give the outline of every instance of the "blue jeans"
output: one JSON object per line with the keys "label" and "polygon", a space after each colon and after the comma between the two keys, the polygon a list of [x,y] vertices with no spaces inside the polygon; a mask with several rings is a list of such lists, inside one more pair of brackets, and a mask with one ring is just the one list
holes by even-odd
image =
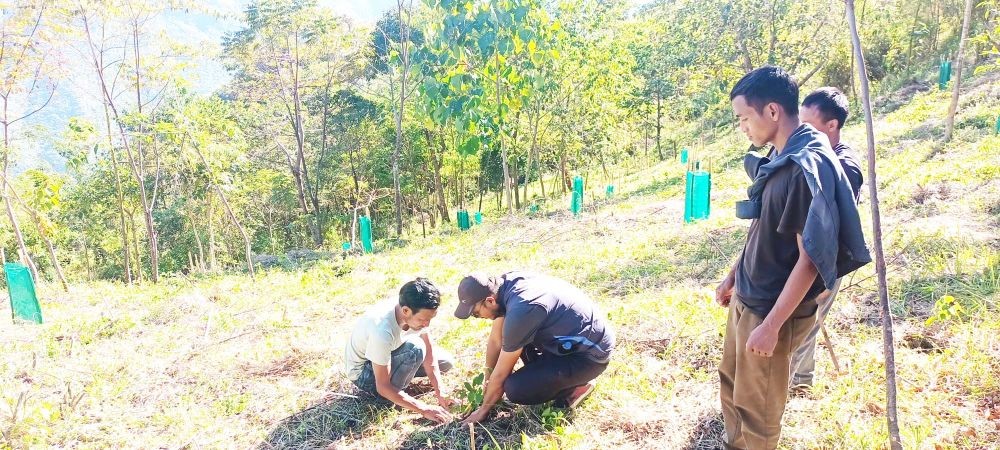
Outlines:
{"label": "blue jeans", "polygon": [[[422,366],[425,355],[425,344],[419,336],[414,336],[404,341],[400,347],[392,351],[389,367],[390,373],[390,382],[397,390],[403,390],[409,385],[414,377],[425,377],[426,373]],[[373,369],[371,361],[366,361],[361,373],[354,383],[359,389],[374,396],[378,396]],[[441,373],[446,372],[453,366],[451,355],[439,348],[435,348],[435,353]]]}

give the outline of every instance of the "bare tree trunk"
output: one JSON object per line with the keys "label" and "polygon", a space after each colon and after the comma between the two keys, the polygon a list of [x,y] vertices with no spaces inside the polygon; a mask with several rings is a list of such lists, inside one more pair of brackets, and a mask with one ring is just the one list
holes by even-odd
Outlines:
{"label": "bare tree trunk", "polygon": [[477,210],[482,212],[482,206],[483,198],[485,190],[483,186],[482,176],[481,173],[478,179],[479,201]]}
{"label": "bare tree trunk", "polygon": [[[530,183],[531,169],[536,157],[537,147],[538,124],[541,114],[539,110],[532,124],[532,135],[530,147],[528,154],[528,159],[524,169],[525,175],[525,180],[523,192],[523,198],[527,204],[529,198],[528,193],[528,188]],[[540,175],[540,169],[539,172],[539,177]]]}
{"label": "bare tree trunk", "polygon": [[19,253],[22,260],[29,269],[34,280],[38,281],[39,279],[37,268],[29,253],[24,241],[23,235],[21,231],[16,217],[12,208],[8,194],[8,188],[5,176],[4,178],[3,185],[3,191],[2,195],[6,211],[18,244]]}
{"label": "bare tree trunk", "polygon": [[12,190],[8,185],[7,175],[9,167],[9,159],[10,145],[8,113],[8,100],[5,96],[3,99],[3,113],[2,122],[3,128],[2,185],[2,196],[4,201],[4,205],[16,239],[21,256],[32,275],[33,279],[37,282],[39,279],[37,268],[28,251],[17,219],[12,207],[8,194],[8,190]]}
{"label": "bare tree trunk", "polygon": [[443,136],[443,130],[439,129],[438,136],[438,143],[440,147],[440,153],[436,154],[433,149],[433,144],[431,143],[430,130],[426,131],[428,140],[428,148],[431,153],[431,156],[434,167],[434,188],[437,198],[439,212],[443,223],[450,223],[450,219],[447,204],[446,197],[443,186],[441,175],[441,171],[444,156],[447,150]]}
{"label": "bare tree trunk", "polygon": [[954,127],[954,121],[958,106],[962,76],[964,55],[974,4],[974,0],[966,0],[964,17],[959,48],[955,60],[956,66],[954,83],[952,97],[946,120],[946,129],[944,138],[944,142],[949,142],[952,138]]}
{"label": "bare tree trunk", "polygon": [[456,175],[457,181],[459,200],[459,209],[466,209],[466,199],[464,187],[465,170],[464,169],[465,159],[465,155],[461,155],[460,159],[459,170]]}
{"label": "bare tree trunk", "polygon": [[406,74],[409,68],[408,48],[409,34],[409,18],[403,21],[404,0],[397,0],[397,18],[400,29],[400,54],[402,65],[400,72],[400,84],[398,108],[395,115],[395,145],[392,157],[392,169],[395,199],[395,222],[397,237],[402,235],[402,198],[399,169],[399,161],[402,145],[402,120],[406,97]]}
{"label": "bare tree trunk", "polygon": [[664,161],[664,156],[662,152],[661,143],[662,117],[662,100],[661,95],[658,91],[656,94],[656,148],[660,161]]}
{"label": "bare tree trunk", "polygon": [[393,151],[391,164],[393,180],[395,213],[395,227],[397,236],[401,236],[402,232],[402,199],[399,168],[399,161],[402,143],[402,114],[403,100],[401,96],[398,108],[401,110],[396,111],[394,120],[396,128],[395,146]]}
{"label": "bare tree trunk", "polygon": [[207,216],[209,236],[209,250],[208,271],[214,273],[218,269],[217,252],[214,224],[214,203],[209,196],[208,203],[208,212]]}
{"label": "bare tree trunk", "polygon": [[87,281],[94,281],[94,276],[92,267],[90,263],[90,252],[85,238],[80,240],[81,247],[81,252],[83,256],[84,263],[87,275]]}
{"label": "bare tree trunk", "polygon": [[[56,91],[54,83],[48,97],[40,106],[29,108],[25,111],[18,111],[21,117],[10,117],[9,102],[16,86],[27,87],[23,103],[27,103],[36,87],[42,85],[42,71],[44,56],[37,62],[26,62],[25,55],[39,43],[35,35],[40,29],[47,6],[43,3],[31,8],[34,17],[30,30],[21,36],[26,40],[18,49],[18,44],[8,41],[9,30],[1,26],[3,38],[0,47],[0,63],[5,69],[3,85],[5,90],[0,93],[2,100],[2,115],[0,121],[3,127],[2,156],[2,185],[0,191],[21,255],[35,281],[40,281],[37,268],[27,248],[8,194],[8,190],[16,196],[16,192],[9,185],[7,178],[10,161],[10,125],[34,115],[47,106]],[[35,66],[34,68],[24,66]]]}
{"label": "bare tree trunk", "polygon": [[112,164],[111,168],[114,175],[116,195],[118,202],[119,219],[123,253],[126,284],[131,284],[133,280],[129,249],[128,234],[125,219],[124,197],[118,165],[117,153],[113,142],[111,126],[111,119],[107,102],[103,102],[106,124],[106,131]]}
{"label": "bare tree trunk", "polygon": [[7,187],[6,178],[4,178],[2,195],[7,213],[18,244],[19,254],[22,260],[29,269],[34,280],[39,280],[37,269],[27,249],[17,220],[12,208],[7,192]]}
{"label": "bare tree trunk", "polygon": [[914,12],[912,24],[910,28],[910,35],[908,43],[907,50],[906,60],[908,64],[912,64],[912,54],[915,34],[917,26],[919,19],[921,9],[923,5],[923,1],[918,1]]}
{"label": "bare tree trunk", "polygon": [[776,14],[777,16],[777,6],[778,0],[773,0],[771,4],[770,25],[770,36],[768,54],[768,59],[767,57],[768,64],[775,64],[775,50],[778,38],[777,21]]}
{"label": "bare tree trunk", "polygon": [[[50,260],[55,271],[58,279],[65,292],[69,291],[67,282],[56,254],[54,246],[51,240],[46,232],[40,216],[36,211],[24,202],[13,188],[10,188],[10,192],[21,207],[25,211],[30,215],[34,222],[36,229],[46,246],[50,257]],[[6,175],[3,180],[6,181]]]}
{"label": "bare tree trunk", "polygon": [[230,205],[221,188],[218,184],[212,183],[230,219],[237,228],[243,238],[245,255],[247,263],[247,267],[250,278],[253,279],[255,274],[254,269],[252,249],[250,239],[245,229],[241,224],[232,210]]}
{"label": "bare tree trunk", "polygon": [[198,229],[198,225],[195,220],[193,215],[189,215],[189,221],[191,222],[192,230],[194,234],[198,251],[197,256],[195,259],[198,263],[196,267],[194,267],[198,269],[198,272],[204,272],[204,265],[203,267],[204,260],[204,248],[200,233]]}
{"label": "bare tree trunk", "polygon": [[648,103],[644,103],[646,114],[643,128],[644,138],[644,155],[647,165],[649,162],[649,128],[650,124],[649,117],[651,111],[650,110]]}
{"label": "bare tree trunk", "polygon": [[566,195],[570,181],[567,167],[566,154],[566,141],[565,132],[563,132],[561,140],[560,159],[560,174],[561,182],[559,183],[562,187],[562,194]]}
{"label": "bare tree trunk", "polygon": [[850,28],[854,52],[857,63],[867,132],[868,174],[874,237],[873,241],[876,255],[876,269],[878,280],[882,319],[883,337],[883,349],[886,361],[887,423],[890,440],[890,445],[893,450],[902,450],[902,442],[900,437],[896,397],[896,371],[894,353],[892,318],[888,298],[886,275],[886,265],[884,255],[876,173],[876,160],[874,130],[868,80],[866,75],[867,71],[860,39],[855,18],[854,0],[845,0],[846,8],[846,18]]}
{"label": "bare tree trunk", "polygon": [[[135,142],[138,162],[132,161],[133,171],[139,186],[150,254],[150,263],[151,267],[150,276],[153,283],[158,283],[158,261],[159,261],[157,232],[152,212],[155,200],[148,199],[145,183],[145,159],[142,138],[144,131],[142,120],[140,118],[138,127],[140,136]],[[139,23],[133,19],[132,28],[133,46],[136,102],[137,110],[140,116],[142,115],[141,78],[140,49],[138,36],[139,32]],[[154,193],[156,189],[156,183],[159,177],[158,172],[154,178]],[[123,140],[128,140],[123,129],[122,134]],[[130,153],[128,145],[126,145],[126,151]],[[112,102],[110,95],[107,102]],[[134,160],[130,154],[130,160]]]}
{"label": "bare tree trunk", "polygon": [[[232,210],[230,205],[224,193],[219,185],[212,179],[212,175],[209,174],[210,183],[216,192],[222,202],[227,214],[240,233],[243,239],[248,272],[251,279],[254,279],[254,269],[251,242],[246,231]],[[200,150],[197,146],[192,146],[200,160],[207,170],[210,167]]]}
{"label": "bare tree trunk", "polygon": [[[289,64],[293,79],[292,96],[294,111],[294,120],[293,125],[296,132],[296,168],[301,171],[301,177],[299,181],[303,186],[302,195],[311,199],[309,174],[305,154],[305,127],[303,119],[301,91],[302,87],[300,75],[299,34],[295,33],[293,48],[294,56]],[[307,209],[306,214],[312,216],[309,225],[315,247],[322,246],[323,238],[320,228],[318,209],[314,207],[311,213]]]}
{"label": "bare tree trunk", "polygon": [[800,78],[797,82],[799,86],[803,86],[810,79],[824,66],[827,60],[825,58],[819,62],[813,69],[804,76]]}
{"label": "bare tree trunk", "polygon": [[135,268],[135,280],[140,283],[143,281],[144,277],[142,269],[142,257],[139,245],[138,227],[136,225],[134,215],[135,217],[135,211],[129,211],[129,223],[132,236],[132,242],[134,254]]}
{"label": "bare tree trunk", "polygon": [[520,193],[518,188],[519,170],[517,162],[513,161],[510,168],[511,174],[511,180],[512,188],[514,195],[515,209],[521,209],[521,204]]}
{"label": "bare tree trunk", "polygon": [[940,3],[936,1],[932,1],[932,7],[934,11],[934,32],[932,37],[931,48],[932,54],[938,54],[938,40],[940,32],[941,24],[941,11],[942,7]]}
{"label": "bare tree trunk", "polygon": [[496,95],[498,119],[500,126],[499,141],[501,149],[501,157],[504,185],[503,189],[507,200],[508,208],[508,214],[513,214],[512,189],[510,181],[510,172],[508,164],[508,152],[503,137],[503,121],[501,103],[501,75],[499,56],[499,52],[495,53],[496,73]]}
{"label": "bare tree trunk", "polygon": [[742,67],[745,73],[749,73],[754,68],[750,54],[745,41],[741,34],[738,38],[738,43],[740,51],[742,58]]}

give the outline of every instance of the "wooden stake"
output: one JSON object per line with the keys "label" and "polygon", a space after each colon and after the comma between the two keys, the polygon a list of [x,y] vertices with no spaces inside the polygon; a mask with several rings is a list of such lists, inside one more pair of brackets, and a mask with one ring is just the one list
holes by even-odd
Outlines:
{"label": "wooden stake", "polygon": [[468,426],[470,434],[470,450],[475,450],[476,448],[475,435],[474,424],[469,422]]}
{"label": "wooden stake", "polygon": [[834,350],[832,342],[828,335],[827,328],[826,330],[825,324],[821,324],[821,331],[827,348],[830,355],[835,368],[836,373],[840,376],[841,372],[839,363]]}
{"label": "wooden stake", "polygon": [[881,222],[878,195],[878,183],[876,177],[876,161],[874,129],[867,71],[854,11],[854,0],[845,0],[845,14],[851,33],[853,52],[855,58],[861,91],[861,97],[867,131],[868,179],[873,226],[876,270],[878,277],[878,289],[880,301],[883,333],[883,349],[886,367],[886,402],[887,424],[890,440],[889,444],[892,450],[902,450],[902,443],[900,435],[896,397],[897,391],[892,318],[889,306],[886,276],[886,266],[882,242]]}

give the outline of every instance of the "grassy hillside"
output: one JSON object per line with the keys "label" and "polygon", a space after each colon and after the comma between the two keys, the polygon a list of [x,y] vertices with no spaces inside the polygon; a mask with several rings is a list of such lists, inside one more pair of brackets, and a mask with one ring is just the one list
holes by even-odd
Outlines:
{"label": "grassy hillside", "polygon": [[[595,394],[576,412],[502,404],[495,419],[476,430],[477,448],[718,448],[722,428],[717,377],[726,312],[710,300],[715,286],[743,244],[748,223],[732,216],[734,201],[743,198],[747,181],[740,166],[745,137],[733,133],[704,146],[715,167],[712,218],[695,224],[682,224],[683,166],[673,161],[659,163],[621,178],[614,199],[603,199],[603,187],[592,181],[586,213],[576,220],[565,211],[566,199],[535,216],[493,217],[466,233],[451,229],[370,255],[319,263],[301,271],[269,271],[252,281],[245,277],[170,278],[158,285],[127,286],[105,283],[73,286],[67,294],[50,285],[40,287],[46,325],[0,325],[0,448],[458,448],[469,448],[469,432],[456,424],[434,427],[414,414],[360,403],[342,372],[343,346],[353,319],[371,304],[394,293],[400,284],[417,275],[429,276],[447,296],[433,327],[441,345],[456,354],[458,368],[444,377],[452,388],[471,378],[482,365],[488,322],[452,318],[456,282],[468,271],[540,270],[568,279],[591,293],[616,327],[620,345]],[[996,77],[975,78],[963,96],[955,139],[946,146],[940,142],[949,93],[909,89],[900,101],[887,104],[877,119],[879,181],[893,311],[896,317],[900,417],[906,448],[995,448],[1000,437],[1000,141],[992,129],[1000,108],[1000,83]],[[849,277],[827,323],[842,370],[837,374],[825,348],[817,349],[817,381],[812,395],[791,399],[784,419],[783,448],[882,448],[885,444],[882,344],[872,265]],[[963,311],[927,324],[937,301],[951,295]],[[852,121],[844,140],[863,149],[864,127]],[[870,213],[866,186],[861,206],[870,241]],[[5,301],[0,316],[10,314]]]}

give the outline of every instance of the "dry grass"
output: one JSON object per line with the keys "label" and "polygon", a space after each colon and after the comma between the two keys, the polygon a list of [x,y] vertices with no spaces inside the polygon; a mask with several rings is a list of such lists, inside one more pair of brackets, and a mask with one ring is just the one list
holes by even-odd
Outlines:
{"label": "dry grass", "polygon": [[[622,179],[612,200],[596,190],[588,198],[602,198],[576,219],[554,201],[537,217],[496,217],[464,234],[450,229],[374,255],[320,263],[305,271],[265,271],[254,282],[242,277],[168,278],[159,285],[77,284],[66,295],[49,286],[40,286],[46,325],[0,325],[0,448],[207,448],[468,449],[469,431],[455,424],[435,427],[415,414],[360,397],[341,372],[343,347],[355,316],[414,276],[427,275],[446,293],[444,308],[433,325],[439,344],[455,354],[457,365],[444,379],[454,387],[481,368],[488,323],[451,318],[456,283],[469,269],[497,272],[519,268],[545,271],[568,279],[591,293],[617,330],[620,345],[596,392],[581,408],[554,422],[544,419],[546,408],[501,405],[494,419],[476,429],[476,447],[542,449],[718,449],[722,433],[717,376],[726,311],[709,301],[716,282],[742,247],[746,224],[731,217],[732,203],[743,196],[746,180],[734,161],[745,146],[739,136],[727,135],[709,148],[728,149],[711,155],[723,169],[714,175],[712,219],[683,226],[681,166],[665,161]],[[946,99],[934,91],[914,94],[913,101],[882,118],[878,127],[887,151],[879,161],[891,289],[896,322],[900,413],[906,448],[986,449],[1000,441],[1000,282],[997,201],[1000,190],[1000,141],[975,128],[960,129],[955,143],[943,147],[932,134],[914,130],[937,117]],[[875,303],[873,270],[869,265],[850,279],[827,324],[843,371],[836,374],[823,348],[818,351],[817,383],[811,395],[789,400],[781,448],[883,448],[886,444],[881,333]],[[938,297],[953,294],[968,314],[931,325],[924,324]],[[964,114],[976,115],[999,104],[975,90]],[[914,201],[917,185],[928,189],[921,205]],[[858,143],[860,127],[850,127],[847,138]],[[950,167],[956,162],[968,165],[963,176]],[[972,89],[993,89],[982,82]]]}

